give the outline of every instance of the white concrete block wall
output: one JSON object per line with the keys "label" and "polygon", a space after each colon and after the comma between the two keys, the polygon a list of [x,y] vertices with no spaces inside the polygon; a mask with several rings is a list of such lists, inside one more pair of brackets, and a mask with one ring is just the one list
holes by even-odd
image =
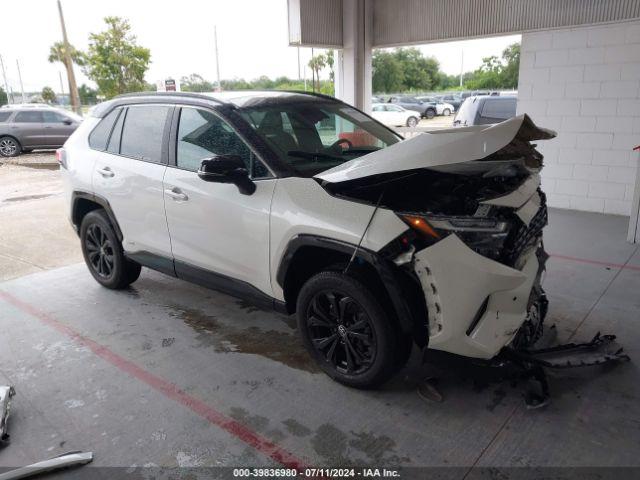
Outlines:
{"label": "white concrete block wall", "polygon": [[629,215],[633,196],[633,188],[638,161],[631,148],[640,144],[640,21],[616,24],[523,34],[518,93],[518,113],[528,113],[538,125],[557,130],[557,139],[539,142],[539,148],[545,156],[545,166],[542,177],[550,206],[607,213]]}

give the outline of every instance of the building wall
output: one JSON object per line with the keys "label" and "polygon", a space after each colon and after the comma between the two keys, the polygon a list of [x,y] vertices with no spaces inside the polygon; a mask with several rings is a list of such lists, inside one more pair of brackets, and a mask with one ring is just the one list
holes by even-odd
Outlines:
{"label": "building wall", "polygon": [[558,138],[539,142],[539,149],[545,156],[545,167],[542,174],[544,189],[547,193],[549,204],[556,207],[626,215],[630,213],[638,156],[631,151],[633,147],[640,144],[640,21],[523,34],[518,95],[518,113],[528,113],[538,125],[558,131]]}

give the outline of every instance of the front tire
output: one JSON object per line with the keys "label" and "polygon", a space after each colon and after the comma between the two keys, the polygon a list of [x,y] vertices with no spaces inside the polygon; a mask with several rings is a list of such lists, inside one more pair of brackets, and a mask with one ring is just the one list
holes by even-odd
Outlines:
{"label": "front tire", "polygon": [[105,211],[100,209],[89,212],[82,220],[80,234],[82,250],[85,262],[95,280],[103,286],[112,289],[121,289],[125,288],[138,279],[141,271],[141,265],[126,258],[121,245]]}
{"label": "front tire", "polygon": [[413,128],[417,126],[419,120],[416,117],[412,116],[408,118],[406,124],[407,127]]}
{"label": "front tire", "polygon": [[427,119],[433,119],[436,115],[436,111],[433,109],[430,108],[426,110],[425,115]]}
{"label": "front tire", "polygon": [[451,113],[450,109],[446,108],[443,111],[443,116],[450,116],[451,114]]}
{"label": "front tire", "polygon": [[298,327],[305,347],[323,371],[329,376],[340,383],[357,388],[370,388],[378,386],[388,380],[401,365],[395,357],[397,342],[396,330],[385,310],[368,287],[354,278],[335,271],[324,271],[310,278],[301,289],[297,302]]}
{"label": "front tire", "polygon": [[5,157],[14,157],[20,155],[22,149],[20,143],[14,137],[4,136],[0,138],[0,156]]}

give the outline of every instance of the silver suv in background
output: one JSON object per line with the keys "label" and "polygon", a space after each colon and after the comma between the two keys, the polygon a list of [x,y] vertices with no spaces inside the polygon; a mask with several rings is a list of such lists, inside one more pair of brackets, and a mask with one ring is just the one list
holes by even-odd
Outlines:
{"label": "silver suv in background", "polygon": [[485,125],[499,123],[516,116],[517,96],[486,96],[473,96],[466,98],[460,107],[454,118],[453,127],[460,127],[478,125]]}
{"label": "silver suv in background", "polygon": [[18,106],[0,109],[0,157],[13,157],[37,149],[52,149],[61,147],[70,135],[74,132],[81,122],[82,118],[70,112],[50,107],[33,107]]}

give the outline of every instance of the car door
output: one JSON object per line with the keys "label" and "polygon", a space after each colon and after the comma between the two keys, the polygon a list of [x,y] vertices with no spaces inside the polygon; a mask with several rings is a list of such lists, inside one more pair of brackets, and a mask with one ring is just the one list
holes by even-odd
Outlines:
{"label": "car door", "polygon": [[388,124],[393,126],[404,125],[405,121],[405,110],[397,105],[387,105],[385,109],[386,109],[386,114],[388,117]]}
{"label": "car door", "polygon": [[42,111],[38,110],[23,110],[16,113],[13,121],[9,127],[9,133],[17,138],[20,142],[23,148],[30,148],[42,146],[44,138],[43,118]]}
{"label": "car door", "polygon": [[54,110],[49,111],[43,111],[43,123],[44,133],[43,141],[48,146],[61,147],[77,127],[79,123],[67,116]]}
{"label": "car door", "polygon": [[[232,292],[237,288],[254,287],[268,295],[272,294],[269,271],[269,225],[270,207],[276,181],[264,165],[231,126],[211,110],[185,106],[175,113],[171,145],[172,157],[164,179],[164,200],[176,271],[179,277]],[[238,155],[244,160],[256,186],[255,192],[249,195],[241,193],[235,184],[206,182],[197,173],[202,160],[216,155]]]}
{"label": "car door", "polygon": [[171,249],[164,208],[163,191],[163,178],[166,169],[169,126],[174,107],[165,105],[135,105],[119,109],[117,120],[111,132],[105,152],[96,157],[92,181],[94,193],[108,201],[123,235],[123,248],[128,254],[144,256],[153,256],[171,261]]}

